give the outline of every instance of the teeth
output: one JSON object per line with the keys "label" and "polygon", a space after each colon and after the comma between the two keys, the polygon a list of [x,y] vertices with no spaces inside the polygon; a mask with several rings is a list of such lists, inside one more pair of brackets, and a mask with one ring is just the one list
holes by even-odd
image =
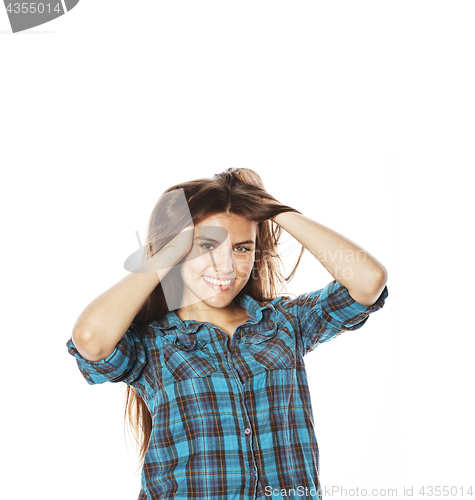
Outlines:
{"label": "teeth", "polygon": [[203,278],[208,282],[217,285],[226,286],[224,285],[228,285],[234,280],[226,280],[222,281],[212,278],[206,277],[208,276],[203,276]]}

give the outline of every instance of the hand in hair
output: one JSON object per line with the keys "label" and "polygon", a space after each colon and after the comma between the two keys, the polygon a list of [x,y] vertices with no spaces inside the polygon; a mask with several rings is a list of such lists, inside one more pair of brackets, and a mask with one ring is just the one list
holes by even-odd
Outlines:
{"label": "hand in hair", "polygon": [[374,304],[381,294],[387,282],[387,270],[375,257],[354,242],[337,232],[301,214],[291,213],[281,213],[273,218],[274,222],[286,231],[304,246],[325,268],[338,282],[347,288],[353,299],[361,304],[368,306]]}

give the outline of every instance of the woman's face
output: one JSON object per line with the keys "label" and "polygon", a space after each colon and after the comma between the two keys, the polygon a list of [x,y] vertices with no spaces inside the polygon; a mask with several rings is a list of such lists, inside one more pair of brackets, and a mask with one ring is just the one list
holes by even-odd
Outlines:
{"label": "woman's face", "polygon": [[184,284],[182,307],[199,302],[203,302],[212,308],[222,308],[227,307],[246,284],[250,276],[254,264],[257,223],[237,215],[218,214],[205,218],[195,227],[193,247],[191,252],[185,258],[181,267],[181,274]]}

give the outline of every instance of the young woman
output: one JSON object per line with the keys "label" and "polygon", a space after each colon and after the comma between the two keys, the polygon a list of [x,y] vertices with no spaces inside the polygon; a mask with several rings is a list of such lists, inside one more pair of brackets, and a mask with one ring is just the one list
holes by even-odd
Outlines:
{"label": "young woman", "polygon": [[[346,331],[359,329],[372,313],[383,307],[387,294],[387,272],[383,265],[353,242],[286,205],[282,205],[266,191],[257,173],[247,169],[230,169],[209,179],[201,179],[171,187],[158,201],[149,219],[143,264],[89,304],[79,317],[67,346],[89,384],[123,381],[127,386],[126,408],[141,445],[142,487],[138,499],[263,499],[278,496],[320,498],[319,458],[310,397],[303,357],[318,345]],[[335,279],[323,288],[297,297],[278,295],[297,268],[304,248],[311,252]],[[304,245],[296,266],[288,279],[280,274],[277,248],[282,228]]]}

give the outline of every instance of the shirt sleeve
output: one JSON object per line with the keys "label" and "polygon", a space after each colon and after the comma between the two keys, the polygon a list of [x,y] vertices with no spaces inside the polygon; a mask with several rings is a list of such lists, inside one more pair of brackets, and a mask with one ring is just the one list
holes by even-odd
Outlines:
{"label": "shirt sleeve", "polygon": [[361,328],[366,322],[371,314],[382,308],[388,295],[388,288],[384,288],[374,305],[366,306],[355,301],[349,293],[347,288],[334,280],[324,288],[310,293],[300,295],[291,301],[293,308],[297,315],[301,334],[301,346],[304,355],[314,350],[317,346],[334,338],[344,331],[352,331]]}
{"label": "shirt sleeve", "polygon": [[140,326],[133,323],[118,343],[111,354],[107,358],[97,361],[90,361],[83,358],[75,346],[71,337],[66,343],[69,353],[75,357],[80,371],[86,380],[90,385],[103,383],[108,381],[113,382],[123,382],[130,384],[137,380],[141,375],[147,363],[147,354],[140,335]]}

